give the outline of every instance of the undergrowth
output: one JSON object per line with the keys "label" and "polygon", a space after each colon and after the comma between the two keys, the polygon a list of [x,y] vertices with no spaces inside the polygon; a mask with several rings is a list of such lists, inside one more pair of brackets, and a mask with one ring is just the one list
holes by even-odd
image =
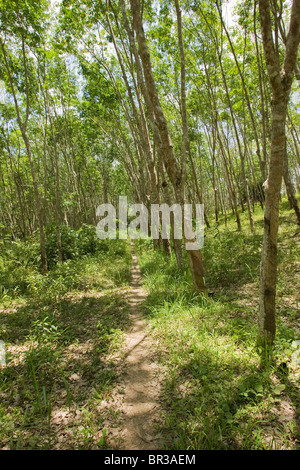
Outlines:
{"label": "undergrowth", "polygon": [[[263,224],[262,209],[255,209],[255,234],[250,234],[246,214],[241,215],[243,230],[238,232],[232,215],[225,226],[223,218],[206,230],[203,252],[206,282],[211,296],[205,297],[194,294],[188,268],[178,269],[174,255],[170,257],[153,248],[152,240],[135,240],[135,248],[148,294],[145,309],[155,350],[163,372],[162,395],[163,418],[159,428],[167,449],[193,450],[210,449],[299,449],[300,409],[299,387],[300,369],[299,293],[300,277],[300,234],[292,213],[283,199],[280,216],[277,303],[277,333],[271,356],[264,360],[256,346],[258,307],[259,270]],[[41,273],[37,242],[2,241],[0,248],[0,338],[6,345],[6,367],[0,370],[0,447],[6,449],[109,449],[103,406],[117,384],[117,362],[122,359],[124,336],[130,325],[126,295],[130,277],[131,257],[129,244],[123,240],[96,240],[93,228],[84,227],[79,231],[64,229],[65,261],[58,264],[54,237],[48,236],[47,248],[50,270],[46,276]],[[118,410],[110,409],[113,415],[118,417]]]}
{"label": "undergrowth", "polygon": [[67,259],[62,263],[54,262],[55,256],[48,246],[50,270],[47,275],[41,275],[36,243],[3,241],[0,252],[0,282],[2,287],[0,301],[0,338],[6,345],[6,367],[0,369],[0,449],[106,449],[108,446],[101,403],[110,394],[116,379],[116,360],[122,353],[125,332],[129,325],[127,300],[119,293],[127,289],[130,277],[131,255],[127,242],[122,240],[98,240],[91,233],[91,229],[85,227],[80,232],[72,231],[65,253]]}
{"label": "undergrowth", "polygon": [[194,294],[188,269],[178,269],[174,255],[170,258],[160,251],[153,250],[150,240],[137,240],[135,245],[146,288],[149,294],[146,303],[146,308],[158,357],[165,372],[163,387],[164,418],[161,428],[168,449],[252,449],[294,449],[299,447],[299,416],[300,406],[299,387],[300,369],[296,354],[300,345],[299,314],[300,234],[292,214],[282,203],[279,237],[279,271],[277,309],[277,334],[271,358],[262,362],[261,352],[256,347],[258,304],[259,270],[262,236],[262,211],[256,208],[255,215],[255,235],[251,234],[247,227],[246,214],[242,214],[243,232],[237,232],[233,216],[228,220],[227,227],[222,222],[206,230],[203,251],[206,281],[210,294],[208,298]]}

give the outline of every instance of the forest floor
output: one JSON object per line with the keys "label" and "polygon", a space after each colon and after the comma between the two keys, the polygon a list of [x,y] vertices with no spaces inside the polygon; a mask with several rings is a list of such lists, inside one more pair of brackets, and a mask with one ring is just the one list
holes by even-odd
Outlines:
{"label": "forest floor", "polygon": [[254,214],[256,233],[250,234],[246,214],[242,214],[243,232],[237,232],[233,215],[207,229],[203,251],[207,285],[215,294],[208,299],[194,294],[188,269],[179,270],[175,259],[153,249],[152,240],[135,240],[134,249],[126,240],[109,240],[97,253],[66,261],[61,265],[53,266],[47,276],[41,275],[31,258],[32,248],[19,242],[5,250],[5,263],[0,269],[0,280],[5,286],[0,293],[0,338],[6,345],[6,366],[0,369],[0,449],[171,449],[298,449],[300,442],[300,330],[299,325],[300,303],[300,232],[287,205],[283,199],[280,217],[277,304],[277,332],[272,356],[263,359],[256,346],[259,267],[263,225],[263,211],[257,207]]}
{"label": "forest floor", "polygon": [[118,376],[118,385],[107,404],[105,408],[113,406],[120,411],[120,415],[117,421],[111,415],[106,413],[106,419],[104,424],[108,431],[107,437],[109,442],[117,448],[127,450],[149,450],[160,449],[162,436],[157,432],[157,425],[160,420],[160,390],[161,370],[156,361],[152,343],[149,337],[149,331],[143,315],[143,307],[147,294],[142,286],[142,278],[132,243],[132,264],[130,288],[128,294],[128,300],[130,308],[129,318],[131,323],[130,329],[125,335],[125,353],[120,366],[120,372]]}
{"label": "forest floor", "polygon": [[[0,370],[0,446],[1,450],[28,449],[151,449],[160,448],[161,434],[156,430],[161,416],[159,402],[161,369],[155,359],[155,353],[145,318],[143,305],[147,295],[142,286],[141,274],[133,246],[126,245],[97,258],[87,258],[81,265],[71,262],[63,280],[60,272],[52,275],[51,284],[58,278],[62,284],[51,294],[51,289],[46,292],[14,299],[4,298],[0,306],[1,324],[1,338],[5,338],[7,366]],[[81,286],[71,289],[65,281],[69,276],[73,278],[80,271]]]}

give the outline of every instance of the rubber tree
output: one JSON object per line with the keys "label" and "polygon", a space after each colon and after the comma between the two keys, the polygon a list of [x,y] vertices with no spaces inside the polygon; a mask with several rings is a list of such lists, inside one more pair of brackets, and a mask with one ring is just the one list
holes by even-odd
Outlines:
{"label": "rubber tree", "polygon": [[[173,187],[176,201],[182,208],[185,203],[185,193],[184,189],[185,183],[185,172],[187,156],[184,147],[180,159],[176,158],[172,140],[167,120],[164,113],[160,100],[157,87],[152,68],[151,58],[144,30],[141,12],[141,6],[139,0],[131,0],[130,2],[133,25],[138,46],[138,51],[140,56],[143,69],[145,82],[151,105],[151,110],[154,110],[156,124],[160,135],[164,164],[170,181]],[[200,249],[187,250],[187,251],[193,283],[195,291],[206,293],[207,289],[205,285],[203,264]],[[185,233],[185,224],[183,221],[183,237]],[[184,239],[185,244],[191,240]],[[187,142],[185,136],[183,142]],[[181,55],[181,66],[183,57]]]}
{"label": "rubber tree", "polygon": [[286,151],[286,133],[285,128],[288,103],[295,69],[300,38],[300,0],[292,0],[289,29],[287,35],[283,61],[281,65],[279,52],[274,42],[270,2],[266,0],[259,0],[259,11],[264,53],[269,79],[272,90],[272,126],[269,171],[267,178],[264,184],[265,195],[264,232],[261,258],[260,281],[259,326],[258,343],[263,346],[273,343],[276,330],[275,309],[277,270],[277,254],[280,194],[285,165]]}

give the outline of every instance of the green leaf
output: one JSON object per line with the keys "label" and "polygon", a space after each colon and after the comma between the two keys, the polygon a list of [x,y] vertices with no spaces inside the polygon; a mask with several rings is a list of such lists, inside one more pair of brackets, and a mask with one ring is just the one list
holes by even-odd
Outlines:
{"label": "green leaf", "polygon": [[263,386],[261,384],[257,384],[255,387],[255,389],[258,393],[262,393],[263,391]]}
{"label": "green leaf", "polygon": [[280,395],[283,390],[285,390],[286,386],[283,384],[278,384],[280,385],[275,385],[277,386],[273,387],[273,393],[276,395]]}

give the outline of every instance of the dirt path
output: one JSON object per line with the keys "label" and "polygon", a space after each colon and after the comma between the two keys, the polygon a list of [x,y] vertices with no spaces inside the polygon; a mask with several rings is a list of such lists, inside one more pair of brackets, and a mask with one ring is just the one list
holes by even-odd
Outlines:
{"label": "dirt path", "polygon": [[119,391],[120,395],[114,397],[114,405],[120,404],[119,409],[122,413],[122,417],[119,428],[115,429],[115,434],[119,442],[117,448],[128,450],[150,450],[161,449],[161,437],[157,432],[156,427],[159,417],[160,408],[159,403],[160,388],[159,377],[159,369],[153,358],[147,327],[143,318],[141,304],[146,298],[146,293],[142,287],[141,274],[134,251],[132,246],[132,256],[131,287],[129,293],[130,316],[132,323],[130,331],[126,334],[126,349],[124,361],[121,368],[120,382],[123,389]]}

